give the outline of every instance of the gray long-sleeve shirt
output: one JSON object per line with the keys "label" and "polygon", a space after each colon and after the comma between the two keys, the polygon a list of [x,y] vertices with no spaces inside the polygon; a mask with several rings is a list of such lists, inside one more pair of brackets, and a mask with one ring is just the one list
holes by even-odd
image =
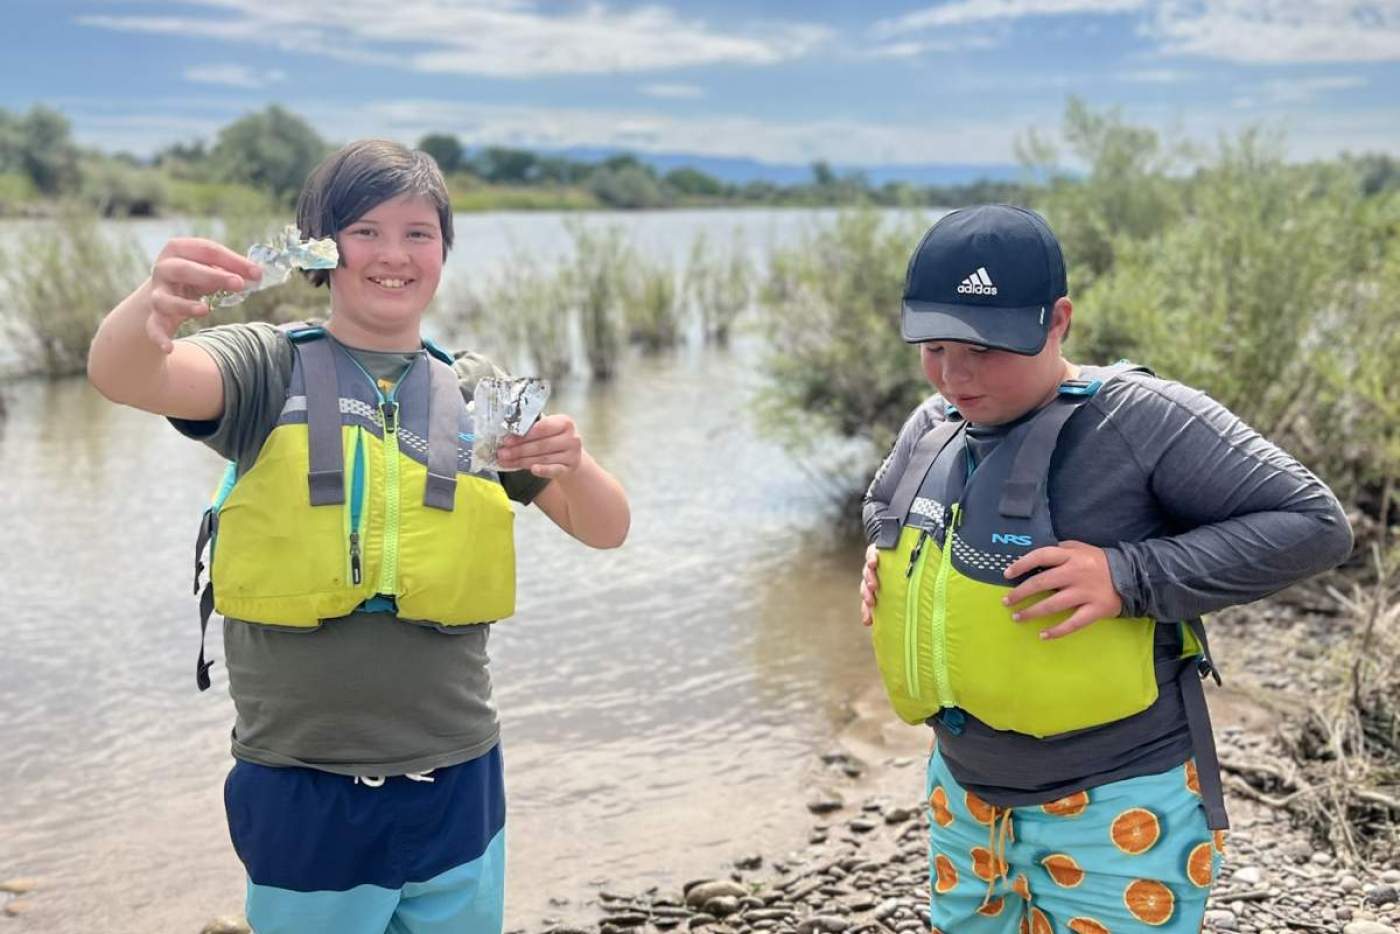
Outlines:
{"label": "gray long-sleeve shirt", "polygon": [[[1138,372],[1111,381],[1067,421],[1051,464],[1048,490],[1057,537],[1089,543],[1105,549],[1114,585],[1123,601],[1123,615],[1180,621],[1260,598],[1343,561],[1351,551],[1352,534],[1338,500],[1318,478],[1202,392]],[[1185,761],[1192,752],[1174,667],[1159,663],[1159,699],[1143,713],[1091,730],[1045,740],[993,729],[969,716],[964,730],[956,735],[935,721],[940,747],[957,781],[1001,807],[1042,803],[1083,788],[1164,770]],[[944,400],[935,394],[912,414],[867,492],[863,518],[869,539],[921,436],[944,419]],[[968,426],[967,437],[976,461],[981,462],[1005,436],[1008,426]],[[1158,627],[1158,656],[1164,663],[1181,650],[1176,627]]]}

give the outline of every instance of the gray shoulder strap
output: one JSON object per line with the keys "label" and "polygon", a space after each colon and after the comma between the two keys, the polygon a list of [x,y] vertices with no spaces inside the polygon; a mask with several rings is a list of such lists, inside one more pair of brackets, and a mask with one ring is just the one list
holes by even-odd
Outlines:
{"label": "gray shoulder strap", "polygon": [[333,348],[328,340],[312,340],[297,344],[303,369],[307,402],[310,504],[314,506],[343,504],[345,500],[344,461],[339,403],[339,389]]}
{"label": "gray shoulder strap", "polygon": [[428,472],[424,495],[424,506],[447,511],[454,510],[458,460],[460,444],[459,419],[462,403],[457,375],[452,368],[433,355],[427,354],[430,378],[428,409]]}
{"label": "gray shoulder strap", "polygon": [[[882,519],[882,527],[877,538],[877,546],[884,548],[892,547],[898,539],[899,528],[908,514],[918,490],[937,457],[958,433],[964,428],[966,422],[949,420],[941,423],[923,435],[917,444],[895,490],[889,505],[889,510]],[[891,519],[890,523],[885,523],[884,519]],[[891,532],[886,532],[886,524]]]}
{"label": "gray shoulder strap", "polygon": [[1123,360],[1111,366],[1092,369],[1092,378],[1064,382],[1057,397],[1034,418],[1018,451],[1003,489],[998,512],[1009,518],[1031,518],[1047,480],[1050,463],[1063,426],[1079,407],[1099,391],[1104,384],[1126,372],[1146,369]]}

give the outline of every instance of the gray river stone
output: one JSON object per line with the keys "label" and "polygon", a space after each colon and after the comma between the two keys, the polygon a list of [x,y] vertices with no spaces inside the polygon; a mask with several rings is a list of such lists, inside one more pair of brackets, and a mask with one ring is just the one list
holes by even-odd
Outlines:
{"label": "gray river stone", "polygon": [[1346,924],[1343,930],[1343,934],[1396,934],[1395,929],[1383,923],[1367,920],[1360,920]]}
{"label": "gray river stone", "polygon": [[730,880],[713,880],[699,883],[688,889],[685,893],[686,904],[695,908],[699,908],[705,905],[712,899],[729,896],[737,899],[749,894],[749,890],[744,886]]}

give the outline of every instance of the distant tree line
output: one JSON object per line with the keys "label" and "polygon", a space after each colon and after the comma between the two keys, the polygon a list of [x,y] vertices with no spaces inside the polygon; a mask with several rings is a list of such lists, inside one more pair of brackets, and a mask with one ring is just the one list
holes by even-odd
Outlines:
{"label": "distant tree line", "polygon": [[[38,104],[22,115],[0,109],[0,213],[52,213],[53,204],[75,200],[107,216],[135,216],[167,213],[241,215],[284,211],[291,204],[310,170],[333,147],[301,117],[277,105],[238,118],[220,130],[212,142],[200,140],[169,145],[147,160],[77,146],[67,117],[51,108]],[[831,206],[948,207],[994,201],[1025,202],[1040,185],[986,180],[951,186],[924,186],[896,180],[875,186],[860,172],[839,173],[824,160],[811,164],[809,180],[789,185],[768,181],[728,182],[691,166],[661,172],[634,154],[619,154],[594,162],[504,146],[466,147],[456,135],[431,132],[416,143],[441,165],[460,210],[506,207],[650,209],[693,206],[753,205],[810,207]],[[1342,158],[1353,168],[1368,195],[1400,187],[1400,160],[1384,153]]]}
{"label": "distant tree line", "polygon": [[[0,109],[0,214],[51,213],[54,203],[76,200],[106,216],[138,216],[168,213],[219,214],[282,210],[291,204],[310,170],[333,147],[301,117],[276,104],[239,118],[221,129],[213,139],[174,143],[145,159],[122,153],[108,154],[75,143],[69,120],[57,110],[38,104],[22,115]],[[1019,184],[987,181],[944,187],[892,182],[876,186],[860,173],[839,174],[826,162],[813,163],[809,181],[789,185],[759,180],[733,184],[690,166],[661,172],[635,155],[623,153],[593,162],[504,146],[466,147],[455,135],[432,132],[416,143],[439,163],[463,209],[509,206],[637,209],[716,205],[829,206],[949,206],[993,200],[1013,200],[1023,189]],[[512,193],[530,194],[528,200],[512,199]]]}

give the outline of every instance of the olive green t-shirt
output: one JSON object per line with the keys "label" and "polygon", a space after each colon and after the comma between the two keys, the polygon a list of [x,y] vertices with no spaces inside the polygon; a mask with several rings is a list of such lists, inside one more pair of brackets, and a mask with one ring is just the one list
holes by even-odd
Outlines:
{"label": "olive green t-shirt", "polygon": [[[275,629],[231,618],[224,621],[224,652],[236,715],[231,750],[239,759],[270,766],[303,766],[341,774],[390,775],[424,771],[469,760],[489,750],[498,740],[498,726],[488,667],[489,624],[450,628],[400,621],[391,613],[356,612],[306,631]],[[283,408],[295,351],[285,333],[266,323],[214,327],[188,338],[211,354],[222,373],[225,404],[221,417],[204,423],[172,419],[174,427],[238,464],[240,475],[251,467]],[[347,349],[374,378],[394,382],[416,355]],[[500,483],[513,501],[527,505],[547,482],[526,472],[503,472]],[[504,374],[486,358],[466,353],[454,364],[468,399],[479,377]]]}

